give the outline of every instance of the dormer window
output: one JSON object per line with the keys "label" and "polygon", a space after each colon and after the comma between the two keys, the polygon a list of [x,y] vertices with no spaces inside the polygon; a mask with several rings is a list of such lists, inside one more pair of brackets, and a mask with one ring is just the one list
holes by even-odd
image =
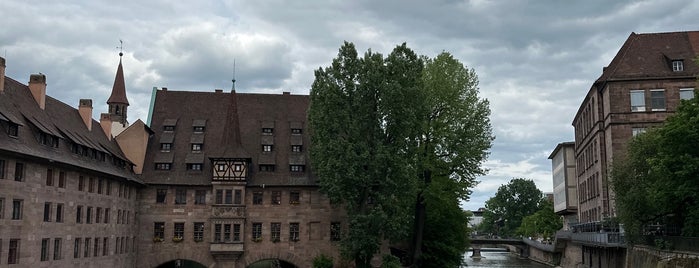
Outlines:
{"label": "dormer window", "polygon": [[262,145],[262,151],[265,152],[271,152],[273,147],[273,145]]}
{"label": "dormer window", "polygon": [[196,133],[203,133],[205,129],[203,126],[196,126],[194,127],[193,128],[193,132]]}
{"label": "dormer window", "polygon": [[672,66],[673,72],[678,72],[683,71],[683,61],[681,60],[673,60],[672,62]]}
{"label": "dormer window", "polygon": [[197,171],[201,171],[203,165],[200,163],[189,163],[191,164],[187,164],[187,170]]}
{"label": "dormer window", "polygon": [[163,130],[166,131],[170,131],[170,132],[174,131],[175,126],[169,125],[167,125],[163,127]]}
{"label": "dormer window", "polygon": [[292,145],[291,148],[292,152],[301,152],[302,150],[302,145]]}
{"label": "dormer window", "polygon": [[13,137],[17,137],[18,135],[18,124],[12,122],[8,122],[8,127],[7,132],[9,136]]}
{"label": "dormer window", "polygon": [[172,147],[172,143],[161,143],[161,147],[160,148],[162,152],[170,152],[170,151]]}
{"label": "dormer window", "polygon": [[192,152],[201,152],[202,150],[203,144],[195,143],[191,145]]}
{"label": "dormer window", "polygon": [[170,170],[171,168],[171,163],[156,163],[155,169],[158,170]]}
{"label": "dormer window", "polygon": [[303,172],[304,170],[304,165],[290,165],[290,171],[293,172]]}
{"label": "dormer window", "polygon": [[262,131],[263,135],[271,135],[273,132],[273,128],[262,128]]}
{"label": "dormer window", "polygon": [[292,128],[291,130],[291,134],[295,135],[299,135],[302,134],[302,129],[298,128]]}

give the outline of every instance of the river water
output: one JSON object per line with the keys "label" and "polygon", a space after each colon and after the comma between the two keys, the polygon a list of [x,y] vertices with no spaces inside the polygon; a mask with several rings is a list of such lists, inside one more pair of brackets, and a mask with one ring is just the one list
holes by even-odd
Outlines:
{"label": "river water", "polygon": [[551,267],[542,264],[531,261],[527,259],[521,259],[513,253],[501,251],[502,252],[481,252],[482,259],[478,260],[475,260],[470,257],[472,253],[470,250],[465,254],[465,266],[461,267],[484,267],[496,267],[519,268],[549,268]]}

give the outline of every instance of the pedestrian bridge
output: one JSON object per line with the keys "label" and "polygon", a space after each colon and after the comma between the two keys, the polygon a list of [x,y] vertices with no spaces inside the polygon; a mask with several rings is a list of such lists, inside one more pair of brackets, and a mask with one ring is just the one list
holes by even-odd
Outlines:
{"label": "pedestrian bridge", "polygon": [[511,245],[515,246],[518,250],[520,255],[526,257],[528,254],[528,248],[526,244],[523,239],[507,238],[489,238],[477,237],[475,238],[471,238],[471,246],[473,252],[471,258],[477,259],[481,258],[481,250],[484,246],[493,245]]}

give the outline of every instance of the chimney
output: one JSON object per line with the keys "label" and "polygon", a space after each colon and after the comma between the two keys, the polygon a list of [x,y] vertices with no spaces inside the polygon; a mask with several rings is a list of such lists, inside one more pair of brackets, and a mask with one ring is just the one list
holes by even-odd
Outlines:
{"label": "chimney", "polygon": [[38,74],[34,74],[30,75],[30,80],[28,84],[31,93],[37,103],[42,110],[45,108],[46,88],[46,76],[40,73]]}
{"label": "chimney", "polygon": [[6,65],[5,66],[6,60],[2,57],[0,57],[0,93],[4,92],[5,73]]}
{"label": "chimney", "polygon": [[100,123],[101,127],[108,139],[109,140],[111,141],[112,137],[111,132],[112,125],[112,121],[109,113],[102,113],[100,117]]}
{"label": "chimney", "polygon": [[82,119],[89,131],[91,131],[92,125],[92,111],[93,113],[92,100],[90,99],[80,99],[79,102],[79,106],[78,110],[80,115]]}

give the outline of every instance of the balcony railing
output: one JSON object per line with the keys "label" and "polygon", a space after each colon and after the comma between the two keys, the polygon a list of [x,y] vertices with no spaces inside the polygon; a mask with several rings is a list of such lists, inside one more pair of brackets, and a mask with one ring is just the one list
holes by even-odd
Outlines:
{"label": "balcony railing", "polygon": [[578,243],[589,244],[606,247],[625,247],[626,245],[625,238],[623,233],[615,232],[604,232],[600,233],[596,232],[578,232],[571,234],[571,240]]}

